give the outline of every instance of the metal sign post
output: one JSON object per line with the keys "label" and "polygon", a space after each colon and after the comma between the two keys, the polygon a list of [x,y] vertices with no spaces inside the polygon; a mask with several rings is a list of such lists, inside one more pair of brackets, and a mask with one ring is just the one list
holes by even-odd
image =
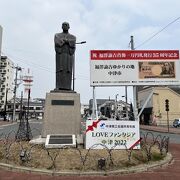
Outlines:
{"label": "metal sign post", "polygon": [[167,98],[165,101],[165,109],[167,113],[167,122],[168,134],[169,132],[169,112],[168,114],[169,110],[169,100]]}

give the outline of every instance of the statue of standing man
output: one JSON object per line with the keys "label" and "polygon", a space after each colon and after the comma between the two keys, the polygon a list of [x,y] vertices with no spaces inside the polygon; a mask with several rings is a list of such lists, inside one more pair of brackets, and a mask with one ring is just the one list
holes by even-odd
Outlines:
{"label": "statue of standing man", "polygon": [[72,73],[74,70],[74,62],[75,58],[74,56],[76,45],[76,37],[68,32],[68,31],[70,27],[68,22],[63,22],[62,25],[63,32],[61,33],[56,33],[54,39],[55,44],[56,60],[56,90],[66,90],[70,91],[71,90],[72,78]]}

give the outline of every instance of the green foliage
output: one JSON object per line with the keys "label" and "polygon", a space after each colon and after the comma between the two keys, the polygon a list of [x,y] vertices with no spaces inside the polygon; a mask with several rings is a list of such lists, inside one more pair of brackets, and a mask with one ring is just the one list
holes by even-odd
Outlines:
{"label": "green foliage", "polygon": [[152,155],[152,161],[159,161],[163,159],[164,159],[165,155],[161,155],[160,153],[154,152]]}
{"label": "green foliage", "polygon": [[145,152],[142,148],[141,150],[135,152],[134,151],[132,155],[134,159],[138,161],[140,163],[147,163],[148,159],[147,161],[147,157]]}

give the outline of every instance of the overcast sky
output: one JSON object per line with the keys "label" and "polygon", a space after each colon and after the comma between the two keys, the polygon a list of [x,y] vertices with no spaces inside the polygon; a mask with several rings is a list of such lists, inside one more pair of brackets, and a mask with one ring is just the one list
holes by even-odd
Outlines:
{"label": "overcast sky", "polygon": [[[15,64],[20,66],[25,69],[30,68],[34,78],[32,90],[32,98],[40,97],[45,98],[46,93],[55,88],[55,63],[54,40],[54,34],[58,32],[62,32],[61,26],[62,22],[66,21],[70,23],[70,33],[77,37],[77,42],[85,41],[88,43],[81,45],[77,45],[76,52],[76,56],[75,89],[80,95],[82,103],[87,103],[92,97],[92,89],[90,85],[89,51],[95,49],[126,50],[130,49],[129,46],[130,36],[134,35],[135,46],[138,50],[143,49],[147,50],[156,49],[158,50],[179,49],[180,45],[180,23],[180,10],[180,0],[90,0],[0,0],[0,24],[3,28],[3,33],[2,52],[10,58]],[[113,87],[109,88],[96,88],[96,98],[115,98],[115,94],[119,94],[118,98],[121,99],[124,94],[124,87]],[[155,36],[155,37],[143,44],[142,43],[154,35],[174,20],[177,20]],[[128,87],[128,101],[132,101],[132,88]],[[22,84],[18,91],[19,96]]]}

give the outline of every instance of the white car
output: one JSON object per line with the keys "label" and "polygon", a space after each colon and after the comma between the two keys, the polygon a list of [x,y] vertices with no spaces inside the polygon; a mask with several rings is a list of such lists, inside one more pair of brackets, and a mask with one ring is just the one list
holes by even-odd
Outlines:
{"label": "white car", "polygon": [[37,116],[37,120],[42,119],[44,118],[41,116]]}
{"label": "white car", "polygon": [[178,127],[180,127],[180,119],[175,119],[173,123],[173,126],[177,128]]}

